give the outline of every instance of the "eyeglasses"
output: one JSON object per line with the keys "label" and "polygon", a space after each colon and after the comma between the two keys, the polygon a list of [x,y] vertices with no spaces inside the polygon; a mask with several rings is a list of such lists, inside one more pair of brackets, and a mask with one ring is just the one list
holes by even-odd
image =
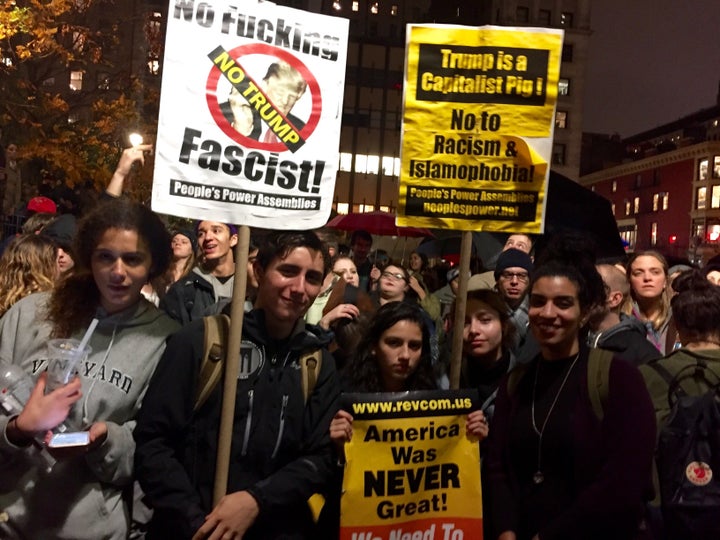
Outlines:
{"label": "eyeglasses", "polygon": [[505,271],[500,274],[500,278],[504,279],[509,281],[515,278],[520,282],[528,282],[529,278],[529,274],[526,272],[513,272]]}
{"label": "eyeglasses", "polygon": [[405,281],[405,275],[401,273],[394,273],[386,271],[381,274],[381,277],[390,278],[391,278],[398,281]]}

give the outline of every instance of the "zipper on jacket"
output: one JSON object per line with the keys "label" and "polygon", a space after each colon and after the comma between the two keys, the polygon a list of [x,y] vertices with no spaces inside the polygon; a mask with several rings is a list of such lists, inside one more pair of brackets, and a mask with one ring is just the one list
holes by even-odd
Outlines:
{"label": "zipper on jacket", "polygon": [[289,395],[285,394],[283,396],[281,409],[280,414],[280,420],[278,434],[275,446],[270,459],[274,459],[278,453],[284,431],[285,417],[285,413],[289,399]]}
{"label": "zipper on jacket", "polygon": [[252,420],[253,407],[254,395],[254,389],[250,389],[248,392],[248,398],[249,402],[248,411],[246,419],[245,429],[241,453],[242,456],[246,456],[247,453],[250,435],[250,431]]}

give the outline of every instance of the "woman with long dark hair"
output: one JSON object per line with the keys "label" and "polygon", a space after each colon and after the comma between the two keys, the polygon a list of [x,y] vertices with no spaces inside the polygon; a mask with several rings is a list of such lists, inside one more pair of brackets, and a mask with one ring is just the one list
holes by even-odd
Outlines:
{"label": "woman with long dark hair", "polygon": [[[651,402],[637,368],[620,359],[601,357],[589,351],[580,333],[593,310],[605,300],[604,286],[591,257],[580,253],[564,252],[545,257],[533,274],[530,287],[529,325],[541,351],[530,363],[511,372],[500,384],[489,443],[487,485],[490,489],[490,515],[495,537],[501,540],[576,539],[645,539],[645,503],[651,491],[651,467],[655,436],[655,425]],[[606,373],[605,383],[598,383],[596,377]]]}
{"label": "woman with long dark hair", "polygon": [[[141,290],[147,280],[164,272],[170,259],[170,238],[159,218],[145,207],[120,199],[101,204],[80,222],[75,243],[76,268],[50,292],[29,295],[15,304],[0,321],[0,360],[17,365],[38,381],[20,414],[0,419],[0,505],[6,518],[0,530],[13,538],[51,538],[80,540],[125,539],[128,533],[128,510],[122,492],[132,484],[134,444],[132,432],[146,387],[165,346],[166,339],[179,325],[142,297]],[[96,326],[89,339],[90,355],[77,367],[77,376],[70,382],[46,394],[47,342],[49,338],[81,338],[96,319]],[[61,424],[89,432],[89,445],[53,451],[57,461],[49,473],[39,466],[32,442]]]}

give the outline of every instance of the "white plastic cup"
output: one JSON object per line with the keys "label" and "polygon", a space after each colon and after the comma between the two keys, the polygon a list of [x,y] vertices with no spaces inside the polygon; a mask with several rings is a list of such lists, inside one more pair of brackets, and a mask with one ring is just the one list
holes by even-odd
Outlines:
{"label": "white plastic cup", "polygon": [[65,385],[71,381],[76,373],[79,365],[87,359],[91,351],[91,347],[87,345],[81,350],[79,349],[80,341],[76,339],[62,339],[50,339],[47,344],[47,357],[48,365],[46,387],[45,392],[49,393],[58,388]]}

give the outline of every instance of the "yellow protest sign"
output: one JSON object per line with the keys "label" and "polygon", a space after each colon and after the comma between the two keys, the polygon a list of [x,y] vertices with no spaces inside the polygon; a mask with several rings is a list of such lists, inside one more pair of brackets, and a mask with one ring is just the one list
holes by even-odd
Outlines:
{"label": "yellow protest sign", "polygon": [[478,439],[466,435],[466,415],[473,407],[476,393],[471,391],[426,391],[388,394],[347,394],[344,408],[353,414],[353,438],[345,447],[346,461],[341,502],[341,540],[456,540],[482,539],[482,504]]}
{"label": "yellow protest sign", "polygon": [[467,27],[444,25],[409,26],[405,71],[404,109],[397,225],[472,230],[542,233],[557,92],[563,36],[562,30],[538,28]]}

